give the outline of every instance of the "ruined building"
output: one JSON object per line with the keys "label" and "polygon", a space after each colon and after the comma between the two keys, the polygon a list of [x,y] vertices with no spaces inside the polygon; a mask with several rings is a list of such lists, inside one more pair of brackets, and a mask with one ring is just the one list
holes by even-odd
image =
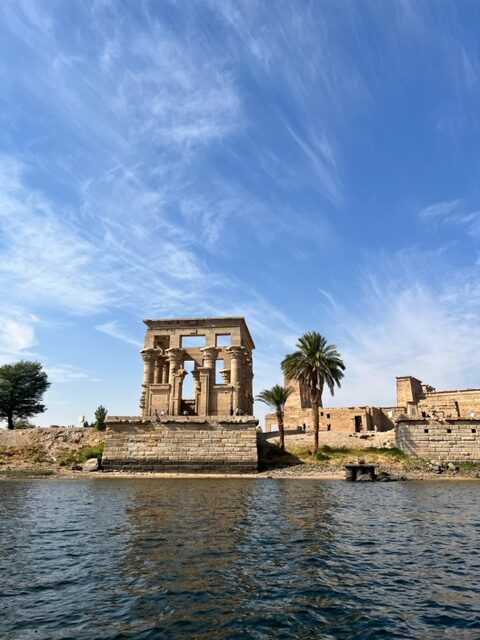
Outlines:
{"label": "ruined building", "polygon": [[253,415],[253,367],[252,352],[255,346],[244,319],[240,317],[203,318],[144,320],[147,328],[142,356],[144,367],[140,404],[141,416],[110,416],[107,420],[105,447],[102,462],[105,469],[118,470],[232,472],[256,471],[257,467],[257,449],[256,424]]}
{"label": "ruined building", "polygon": [[255,347],[244,318],[213,318],[191,319],[144,320],[147,327],[144,348],[141,352],[144,362],[144,373],[140,405],[143,417],[155,415],[155,412],[171,416],[182,415],[227,416],[231,414],[253,415],[253,373],[252,352]]}
{"label": "ruined building", "polygon": [[[339,407],[325,407],[320,409],[320,429],[348,433],[371,431],[383,431],[392,429],[400,418],[439,419],[472,418],[480,417],[480,389],[465,389],[450,391],[437,391],[429,385],[424,384],[413,376],[396,377],[396,405],[387,407],[361,406]],[[311,407],[308,398],[301,392],[298,383],[285,381],[285,385],[293,386],[294,391],[286,403],[284,420],[286,428],[294,428],[304,424],[311,429]],[[275,414],[268,414],[265,418],[266,431],[270,431],[276,423]]]}

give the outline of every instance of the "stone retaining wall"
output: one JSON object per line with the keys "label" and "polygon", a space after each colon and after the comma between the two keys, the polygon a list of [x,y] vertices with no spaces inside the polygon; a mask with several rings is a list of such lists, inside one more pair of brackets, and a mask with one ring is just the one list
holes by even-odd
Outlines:
{"label": "stone retaining wall", "polygon": [[102,463],[104,470],[118,470],[176,472],[256,472],[258,467],[256,423],[250,419],[233,419],[232,421],[218,422],[209,419],[191,418],[169,418],[159,422],[155,422],[134,418],[109,418],[105,435],[105,445]]}
{"label": "stone retaining wall", "polygon": [[465,461],[480,462],[480,420],[462,418],[440,421],[430,419],[424,420],[400,420],[396,427],[396,446],[406,453],[431,460],[458,462]]}

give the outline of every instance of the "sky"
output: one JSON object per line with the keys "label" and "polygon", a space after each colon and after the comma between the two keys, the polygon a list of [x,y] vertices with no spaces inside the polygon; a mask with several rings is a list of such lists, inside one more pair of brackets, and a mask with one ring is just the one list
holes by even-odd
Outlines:
{"label": "sky", "polygon": [[305,331],[317,330],[338,347],[347,367],[341,389],[323,401],[332,406],[393,404],[395,376],[413,375],[439,389],[480,386],[480,54],[478,2],[332,0],[55,1],[2,0],[0,14],[0,363],[32,358],[42,363],[52,383],[46,396],[47,412],[33,420],[38,424],[77,424],[80,414],[90,419],[100,403],[114,415],[137,415],[143,366],[140,355],[147,318],[243,315],[256,342],[254,393],[282,381],[280,362]]}

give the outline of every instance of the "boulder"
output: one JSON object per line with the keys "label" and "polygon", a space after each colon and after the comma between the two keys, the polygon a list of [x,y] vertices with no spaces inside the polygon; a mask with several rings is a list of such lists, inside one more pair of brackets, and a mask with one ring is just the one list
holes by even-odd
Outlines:
{"label": "boulder", "polygon": [[357,475],[356,482],[372,482],[373,480],[369,474],[364,474],[362,473]]}
{"label": "boulder", "polygon": [[95,458],[90,458],[84,463],[82,467],[82,471],[87,472],[98,471],[100,467],[99,459]]}
{"label": "boulder", "polygon": [[385,471],[381,471],[381,472],[377,474],[376,479],[377,481],[382,482],[389,482],[395,479],[387,472]]}

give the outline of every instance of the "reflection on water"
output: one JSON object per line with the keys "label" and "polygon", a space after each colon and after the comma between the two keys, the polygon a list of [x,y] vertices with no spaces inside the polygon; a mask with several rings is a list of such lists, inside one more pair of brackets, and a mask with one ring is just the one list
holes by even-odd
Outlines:
{"label": "reflection on water", "polygon": [[478,484],[470,482],[399,483],[368,485],[321,481],[206,479],[90,479],[71,481],[16,481],[0,483],[0,611],[0,638],[20,640],[106,639],[335,638],[449,638],[471,640],[480,638],[480,574],[477,550],[480,531]]}

